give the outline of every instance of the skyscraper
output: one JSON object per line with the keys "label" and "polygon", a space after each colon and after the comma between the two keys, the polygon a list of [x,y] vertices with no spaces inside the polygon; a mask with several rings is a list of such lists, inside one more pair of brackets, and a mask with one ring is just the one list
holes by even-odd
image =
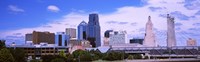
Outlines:
{"label": "skyscraper", "polygon": [[89,14],[89,20],[88,24],[87,31],[88,36],[87,37],[90,42],[94,48],[95,47],[101,46],[101,39],[100,32],[101,32],[99,23],[99,19],[98,14]]}
{"label": "skyscraper", "polygon": [[151,21],[151,17],[149,15],[148,20],[148,22],[146,24],[146,31],[144,41],[144,46],[153,47],[157,46],[154,44],[156,44],[155,41],[155,34],[153,32],[153,25]]}
{"label": "skyscraper", "polygon": [[78,40],[87,40],[87,23],[84,21],[82,21],[78,26]]}
{"label": "skyscraper", "polygon": [[26,34],[25,35],[25,43],[30,42],[28,41],[33,41],[32,33],[28,33]]}
{"label": "skyscraper", "polygon": [[66,34],[70,36],[70,38],[76,38],[76,29],[74,28],[66,28]]}
{"label": "skyscraper", "polygon": [[169,16],[169,14],[167,14],[167,46],[169,47],[176,46],[176,42],[175,33],[175,28],[174,21],[174,17]]}
{"label": "skyscraper", "polygon": [[67,46],[69,42],[69,35],[65,35],[67,34],[64,32],[57,32],[56,36],[54,37],[56,37],[55,40],[55,44],[58,46]]}

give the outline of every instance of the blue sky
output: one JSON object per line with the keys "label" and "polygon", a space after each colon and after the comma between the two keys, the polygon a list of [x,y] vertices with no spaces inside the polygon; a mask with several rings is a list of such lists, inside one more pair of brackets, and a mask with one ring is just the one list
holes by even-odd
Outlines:
{"label": "blue sky", "polygon": [[143,38],[145,31],[145,25],[148,19],[148,16],[151,16],[154,26],[154,30],[156,37],[157,44],[165,46],[166,44],[166,14],[170,14],[171,16],[175,17],[175,24],[177,43],[180,47],[186,45],[186,41],[188,38],[192,38],[198,41],[198,45],[200,45],[200,32],[198,32],[200,29],[200,0],[178,0],[174,1],[170,0],[117,0],[16,0],[0,0],[0,18],[1,22],[0,31],[0,39],[6,39],[8,44],[14,42],[18,44],[24,44],[24,34],[30,33],[34,30],[39,31],[49,31],[54,33],[63,31],[67,28],[76,28],[79,23],[84,20],[88,23],[88,14],[93,13],[97,13],[99,14],[101,29],[101,35],[105,31],[109,29],[120,30],[126,30],[128,33],[128,39],[133,38]]}
{"label": "blue sky", "polygon": [[[100,12],[101,13],[106,13],[113,12],[116,8],[126,6],[143,6],[140,0],[134,0],[136,1],[130,0],[125,1],[123,0],[116,1],[108,0],[99,0],[95,1],[91,0],[29,0],[31,1],[25,0],[18,0],[20,1],[12,0],[1,0],[0,3],[1,10],[0,11],[1,15],[0,18],[2,23],[3,21],[3,25],[0,28],[1,31],[8,30],[18,29],[28,27],[26,28],[32,27],[36,27],[41,24],[44,24],[48,22],[52,19],[56,19],[62,16],[62,15],[70,13],[71,11],[82,10],[89,12],[96,11]],[[55,13],[51,12],[46,9],[49,5],[54,5],[60,8],[59,12]],[[16,11],[10,10],[9,6],[11,5],[18,8],[24,10],[22,11]]]}

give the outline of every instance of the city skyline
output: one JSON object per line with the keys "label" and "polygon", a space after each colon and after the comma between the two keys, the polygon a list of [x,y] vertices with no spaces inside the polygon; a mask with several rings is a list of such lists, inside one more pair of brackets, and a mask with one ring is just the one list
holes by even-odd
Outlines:
{"label": "city skyline", "polygon": [[[42,1],[40,0],[28,2],[29,3],[33,3],[31,4],[19,4],[21,3],[15,1],[11,1],[7,0],[9,1],[2,1],[1,4],[2,9],[0,11],[3,15],[1,15],[0,19],[4,19],[0,22],[3,22],[0,28],[0,36],[1,34],[0,39],[5,39],[9,43],[15,42],[20,44],[25,42],[24,37],[26,33],[30,33],[34,30],[39,31],[48,31],[56,33],[57,32],[64,32],[66,27],[67,28],[76,28],[76,30],[78,25],[81,21],[86,20],[84,21],[88,22],[88,14],[93,13],[98,13],[99,15],[99,21],[101,28],[101,40],[103,40],[103,33],[107,30],[113,29],[114,30],[126,30],[128,34],[128,39],[130,39],[134,37],[144,38],[145,29],[145,25],[147,21],[148,16],[151,16],[152,22],[154,26],[154,30],[156,38],[157,44],[159,44],[162,46],[166,46],[167,19],[166,16],[168,13],[174,17],[175,17],[175,26],[177,46],[185,46],[188,38],[192,38],[196,39],[198,44],[196,45],[200,45],[200,41],[199,36],[200,38],[200,32],[197,31],[200,30],[200,10],[198,6],[199,4],[200,6],[199,1],[178,0],[174,1],[162,0],[147,0],[149,1],[144,0],[124,1],[120,0],[120,2],[108,1],[109,2],[104,4],[106,5],[101,6],[101,3],[105,2],[104,0],[102,1],[94,1],[93,6],[90,5],[89,2],[91,0],[87,0],[84,2],[82,4],[87,3],[83,8],[79,8],[76,6],[80,6],[82,5],[77,5],[72,8],[65,8],[65,6],[69,6],[74,4],[64,5],[66,3],[58,4],[59,3],[63,2],[61,1],[57,1],[56,3],[52,3],[55,1]],[[24,5],[32,6],[31,5],[34,3],[36,3],[40,1],[41,2],[45,4],[38,3],[43,7],[34,8],[35,6],[32,8],[37,11],[46,12],[44,13],[40,13],[43,15],[41,15],[37,12],[32,12],[34,13],[38,13],[34,15],[28,14],[32,11],[29,12],[28,7]],[[109,6],[112,2],[116,3],[116,5]],[[69,2],[77,3],[81,4],[81,3],[82,2],[77,2],[71,1]],[[100,4],[94,4],[98,2]],[[97,9],[96,7],[100,8],[101,9]],[[126,2],[127,3],[122,3],[122,2]],[[38,15],[38,17],[35,16]],[[2,3],[5,2],[4,4]],[[88,8],[93,8],[91,9]],[[30,20],[28,21],[25,20]]]}

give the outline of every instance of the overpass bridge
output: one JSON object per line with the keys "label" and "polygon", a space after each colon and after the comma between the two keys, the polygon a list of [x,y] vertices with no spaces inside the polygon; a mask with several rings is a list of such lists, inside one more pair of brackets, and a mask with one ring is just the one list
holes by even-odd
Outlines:
{"label": "overpass bridge", "polygon": [[180,58],[186,58],[184,57],[191,58],[200,58],[200,46],[177,46],[175,47],[111,47],[110,51],[111,50],[115,51],[119,51],[130,54],[144,54],[145,56],[156,57],[166,57],[171,58],[169,57]]}

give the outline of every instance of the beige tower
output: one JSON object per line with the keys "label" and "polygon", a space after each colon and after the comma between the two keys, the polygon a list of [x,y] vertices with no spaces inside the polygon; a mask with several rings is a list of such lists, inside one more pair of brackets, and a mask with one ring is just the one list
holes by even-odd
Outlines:
{"label": "beige tower", "polygon": [[190,37],[187,41],[187,46],[197,46],[196,40],[191,38]]}
{"label": "beige tower", "polygon": [[66,34],[70,36],[70,38],[76,38],[76,29],[74,28],[66,28]]}
{"label": "beige tower", "polygon": [[176,42],[175,31],[174,19],[175,18],[168,15],[170,14],[167,14],[167,46],[170,47],[176,46]]}
{"label": "beige tower", "polygon": [[151,17],[149,15],[148,20],[148,22],[146,24],[146,31],[144,41],[144,46],[149,47],[155,47],[156,45],[155,39],[155,35],[153,31],[153,25],[151,21]]}

